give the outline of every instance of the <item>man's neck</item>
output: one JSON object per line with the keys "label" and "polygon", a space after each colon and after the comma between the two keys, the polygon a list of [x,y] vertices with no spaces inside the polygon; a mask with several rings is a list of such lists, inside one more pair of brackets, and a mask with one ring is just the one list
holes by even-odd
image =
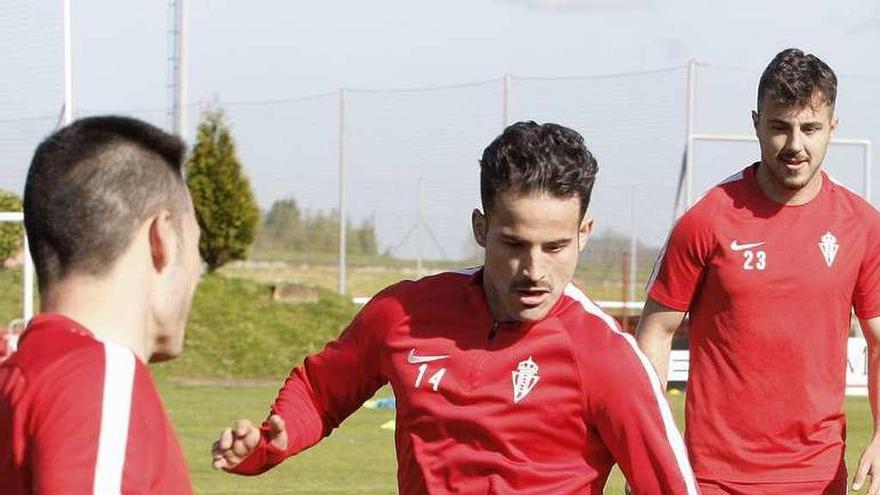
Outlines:
{"label": "man's neck", "polygon": [[54,313],[70,318],[86,328],[100,339],[111,340],[129,348],[144,362],[148,362],[151,347],[148,343],[145,305],[142,298],[138,298],[133,286],[110,278],[98,280],[87,276],[69,276],[42,293],[41,312]]}
{"label": "man's neck", "polygon": [[510,319],[504,312],[501,307],[501,303],[498,301],[499,297],[493,287],[484,267],[482,273],[482,282],[481,284],[484,296],[490,313],[494,321],[499,322],[510,321]]}
{"label": "man's neck", "polygon": [[765,165],[761,164],[757,167],[755,178],[759,188],[765,197],[778,204],[789,206],[797,206],[806,204],[810,202],[818,196],[822,187],[823,179],[821,170],[817,170],[815,174],[808,183],[799,189],[788,189],[780,185],[772,175]]}

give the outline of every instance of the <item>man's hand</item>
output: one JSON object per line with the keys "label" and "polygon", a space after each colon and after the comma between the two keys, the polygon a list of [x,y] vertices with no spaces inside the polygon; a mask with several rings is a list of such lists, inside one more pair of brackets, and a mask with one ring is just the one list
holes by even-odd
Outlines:
{"label": "man's hand", "polygon": [[855,491],[860,490],[865,482],[867,476],[871,475],[871,482],[867,493],[870,495],[880,495],[880,440],[876,440],[867,446],[861,456],[853,482],[852,489]]}
{"label": "man's hand", "polygon": [[[213,461],[211,466],[215,469],[232,469],[253,452],[259,443],[261,433],[259,428],[246,419],[237,420],[234,428],[227,428],[222,431],[217,441],[213,443],[212,452]],[[286,450],[288,445],[288,437],[283,419],[277,415],[271,415],[267,421],[269,429],[269,442],[275,447],[282,450]]]}

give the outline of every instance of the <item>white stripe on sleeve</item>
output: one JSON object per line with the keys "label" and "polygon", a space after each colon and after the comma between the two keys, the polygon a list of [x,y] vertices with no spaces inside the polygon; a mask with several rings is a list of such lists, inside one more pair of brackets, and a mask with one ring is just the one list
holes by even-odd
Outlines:
{"label": "white stripe on sleeve", "polygon": [[687,454],[685,446],[661,387],[659,379],[653,366],[645,355],[641,352],[632,336],[619,330],[615,321],[603,311],[579,289],[570,283],[565,290],[565,294],[579,302],[585,311],[603,320],[612,331],[624,339],[636,355],[650,381],[661,417],[663,422],[667,440],[673,453],[681,475],[685,482],[688,495],[697,495],[696,481]]}
{"label": "white stripe on sleeve", "polygon": [[117,494],[121,493],[123,472],[125,461],[135,368],[135,357],[131,350],[114,342],[104,341],[105,364],[101,418],[97,459],[95,469],[93,494],[98,495]]}

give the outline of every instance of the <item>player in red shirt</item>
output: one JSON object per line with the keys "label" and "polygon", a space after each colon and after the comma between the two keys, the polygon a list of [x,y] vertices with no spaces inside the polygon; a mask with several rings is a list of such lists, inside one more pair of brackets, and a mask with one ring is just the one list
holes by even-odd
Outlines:
{"label": "player in red shirt", "polygon": [[593,220],[585,215],[597,167],[580,134],[555,124],[514,123],[485,150],[481,163],[481,193],[485,213],[473,211],[473,228],[476,241],[486,249],[483,268],[399,283],[376,295],[339,338],[291,372],[260,430],[244,419],[222,433],[214,446],[213,466],[241,474],[258,474],[320,441],[385,384],[391,384],[397,400],[396,442],[399,491],[404,494],[439,493],[600,494],[614,462],[618,463],[637,494],[694,494],[697,490],[683,445],[655,373],[630,336],[621,333],[613,320],[571,283],[578,258],[591,232]]}
{"label": "player in red shirt", "polygon": [[[759,85],[754,122],[762,159],[708,191],[675,225],[648,286],[648,300],[638,330],[638,342],[665,380],[672,336],[687,312],[690,316],[690,369],[686,407],[686,443],[703,493],[782,494],[844,494],[846,490],[844,395],[847,340],[853,308],[871,348],[869,377],[872,409],[877,412],[878,338],[880,334],[880,214],[872,205],[836,182],[820,169],[837,122],[835,114],[836,76],[824,62],[793,48],[779,53],[765,70]],[[869,471],[872,476],[871,493],[878,493],[879,441],[876,436],[862,458],[854,484],[860,487]]]}
{"label": "player in red shirt", "polygon": [[120,493],[125,494],[186,494],[192,491],[182,452],[145,362],[172,358],[182,351],[184,326],[200,271],[198,248],[199,229],[181,169],[185,148],[182,141],[148,124],[122,117],[96,117],[79,120],[48,137],[36,150],[25,185],[24,221],[39,283],[42,313],[30,321],[15,354],[0,366],[0,491],[3,495]]}

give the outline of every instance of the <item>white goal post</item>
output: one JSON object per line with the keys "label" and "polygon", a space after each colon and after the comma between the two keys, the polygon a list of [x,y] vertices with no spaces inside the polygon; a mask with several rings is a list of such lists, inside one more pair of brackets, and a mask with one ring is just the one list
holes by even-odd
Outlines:
{"label": "white goal post", "polygon": [[[27,237],[25,234],[23,241],[24,265],[23,263],[22,316],[25,323],[31,319],[34,313],[34,268],[28,245]],[[0,212],[0,223],[7,222],[23,222],[23,212]]]}
{"label": "white goal post", "polygon": [[[688,137],[685,166],[685,205],[690,206],[694,199],[693,191],[694,157],[694,143],[698,141],[731,142],[750,142],[757,143],[759,139],[755,135],[722,134],[690,133]],[[831,145],[861,146],[863,150],[863,186],[862,195],[867,201],[871,202],[871,179],[872,167],[871,163],[872,145],[870,140],[862,139],[833,138],[829,141]]]}

